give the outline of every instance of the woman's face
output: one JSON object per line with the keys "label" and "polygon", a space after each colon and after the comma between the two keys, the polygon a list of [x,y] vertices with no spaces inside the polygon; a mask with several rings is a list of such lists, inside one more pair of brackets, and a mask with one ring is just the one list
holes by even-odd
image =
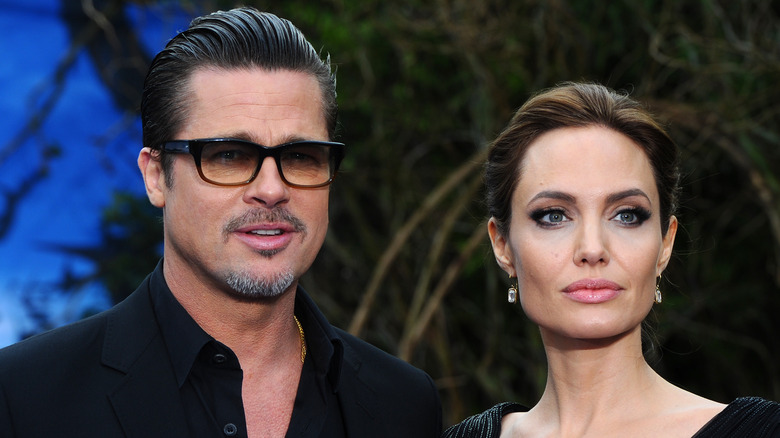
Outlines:
{"label": "woman's face", "polygon": [[512,199],[512,216],[507,237],[500,234],[493,219],[489,223],[489,233],[498,263],[512,276],[517,276],[522,307],[530,319],[539,325],[543,333],[576,339],[603,339],[622,335],[638,328],[653,304],[656,278],[667,265],[672,249],[677,223],[673,217],[665,237],[660,227],[659,198],[650,162],[642,149],[626,136],[608,128],[591,126],[557,129],[541,135],[529,147],[521,165],[521,177]]}

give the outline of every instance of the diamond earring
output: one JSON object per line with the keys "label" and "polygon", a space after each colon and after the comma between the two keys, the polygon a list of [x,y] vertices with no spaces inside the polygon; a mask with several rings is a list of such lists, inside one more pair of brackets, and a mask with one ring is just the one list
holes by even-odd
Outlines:
{"label": "diamond earring", "polygon": [[509,287],[508,292],[508,302],[514,304],[517,300],[518,291],[517,286],[513,285]]}

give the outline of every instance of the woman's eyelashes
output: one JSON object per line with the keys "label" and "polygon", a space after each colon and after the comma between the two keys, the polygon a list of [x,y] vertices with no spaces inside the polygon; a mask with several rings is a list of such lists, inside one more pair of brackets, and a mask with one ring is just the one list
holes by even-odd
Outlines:
{"label": "woman's eyelashes", "polygon": [[[530,218],[539,226],[545,228],[551,228],[572,220],[567,214],[565,209],[557,208],[542,208],[535,210],[530,213]],[[640,207],[630,207],[628,208],[622,208],[610,219],[615,221],[622,225],[632,227],[641,225],[651,217],[651,212],[647,209]]]}
{"label": "woman's eyelashes", "polygon": [[639,226],[651,217],[651,212],[645,208],[639,207],[632,207],[620,209],[612,219],[626,226]]}
{"label": "woman's eyelashes", "polygon": [[559,224],[570,220],[563,209],[557,208],[543,208],[531,212],[530,217],[540,226],[546,228],[553,227]]}

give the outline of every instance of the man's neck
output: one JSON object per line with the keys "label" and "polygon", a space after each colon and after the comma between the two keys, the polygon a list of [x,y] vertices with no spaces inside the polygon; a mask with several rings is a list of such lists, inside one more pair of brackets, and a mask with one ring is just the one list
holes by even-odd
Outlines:
{"label": "man's neck", "polygon": [[[275,298],[252,300],[239,297],[223,288],[205,279],[200,279],[191,274],[189,270],[167,264],[166,259],[163,266],[166,282],[175,298],[202,329],[215,339],[229,347],[237,356],[243,368],[273,364],[291,351],[300,351],[300,335],[293,317],[297,282],[293,283],[284,293]],[[291,350],[290,345],[296,346]]]}

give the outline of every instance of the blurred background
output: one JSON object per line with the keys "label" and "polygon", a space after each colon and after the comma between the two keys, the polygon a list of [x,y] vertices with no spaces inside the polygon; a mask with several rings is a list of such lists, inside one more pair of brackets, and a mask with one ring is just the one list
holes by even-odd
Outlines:
{"label": "blurred background", "polygon": [[[341,140],[348,145],[348,156],[332,189],[330,232],[314,266],[302,281],[331,321],[427,371],[440,387],[447,425],[506,399],[532,406],[542,392],[547,370],[538,332],[518,307],[506,304],[507,277],[495,264],[486,234],[481,169],[487,145],[531,93],[567,80],[595,81],[632,94],[665,122],[683,152],[683,197],[675,256],[663,279],[664,302],[648,317],[656,340],[651,362],[670,382],[725,403],[742,394],[780,399],[780,155],[780,3],[768,0],[644,0],[605,2],[550,0],[288,0],[243,2],[292,20],[337,66]],[[229,1],[1,0],[0,126],[5,135],[0,142],[0,346],[107,308],[133,291],[161,256],[160,212],[148,205],[135,161],[142,140],[137,111],[145,69],[152,56],[195,15],[238,5]]]}

